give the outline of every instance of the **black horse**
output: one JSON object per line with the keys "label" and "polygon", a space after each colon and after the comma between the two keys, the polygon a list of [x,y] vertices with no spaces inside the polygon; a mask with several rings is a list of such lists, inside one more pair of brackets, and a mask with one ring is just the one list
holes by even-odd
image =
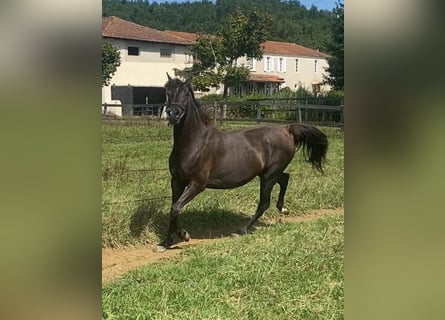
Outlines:
{"label": "black horse", "polygon": [[264,212],[270,205],[270,197],[273,186],[278,182],[280,189],[277,205],[278,210],[284,212],[284,198],[290,174],[283,172],[294,156],[296,150],[301,146],[308,161],[319,171],[323,173],[322,165],[325,160],[327,148],[327,136],[316,128],[305,124],[294,124],[283,127],[273,126],[254,127],[239,131],[227,132],[222,131],[212,126],[208,117],[195,99],[190,82],[171,78],[167,73],[168,81],[165,86],[166,90],[166,112],[170,123],[174,125],[174,144],[169,160],[169,167],[171,175],[172,203],[170,214],[170,223],[167,236],[160,246],[169,247],[175,243],[174,235],[185,241],[189,241],[190,235],[178,225],[178,216],[183,207],[206,188],[221,189],[235,188],[246,184],[257,176],[260,178],[260,199],[256,212],[246,225],[239,230],[239,234],[245,234],[253,224]]}

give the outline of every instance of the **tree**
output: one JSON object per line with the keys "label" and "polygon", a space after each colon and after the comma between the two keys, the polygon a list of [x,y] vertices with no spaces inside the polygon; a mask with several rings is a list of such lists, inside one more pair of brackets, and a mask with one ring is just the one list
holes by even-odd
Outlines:
{"label": "tree", "polygon": [[248,68],[236,65],[237,59],[244,56],[250,59],[261,59],[263,54],[261,45],[266,39],[269,31],[270,19],[268,15],[260,14],[255,10],[251,11],[248,15],[244,15],[239,8],[236,8],[233,14],[229,16],[226,24],[216,36],[200,34],[196,42],[190,48],[198,63],[194,64],[193,67],[175,71],[177,75],[190,76],[196,88],[200,90],[208,90],[209,87],[217,87],[220,83],[224,83],[224,90],[223,97],[227,99],[228,91],[228,87],[236,85],[248,79],[250,73]]}
{"label": "tree", "polygon": [[295,43],[324,52],[328,52],[326,45],[332,38],[331,33],[325,30],[332,30],[333,12],[326,10],[319,10],[314,7],[307,9],[299,0],[249,0],[187,1],[181,2],[149,1],[145,2],[137,1],[107,0],[102,0],[102,16],[116,16],[149,27],[160,30],[171,30],[197,33],[202,32],[209,34],[215,34],[226,22],[229,16],[238,5],[243,12],[249,12],[254,6],[258,12],[266,12],[272,17],[269,40],[289,42]]}
{"label": "tree", "polygon": [[108,86],[110,81],[117,69],[117,68],[121,63],[120,54],[119,50],[115,47],[109,42],[102,42],[102,86]]}
{"label": "tree", "polygon": [[329,66],[327,69],[328,74],[325,78],[325,83],[326,83],[332,86],[337,90],[344,90],[344,4],[338,2],[334,10],[335,20],[333,28],[333,39],[329,47],[329,51],[331,52],[331,56],[328,60]]}

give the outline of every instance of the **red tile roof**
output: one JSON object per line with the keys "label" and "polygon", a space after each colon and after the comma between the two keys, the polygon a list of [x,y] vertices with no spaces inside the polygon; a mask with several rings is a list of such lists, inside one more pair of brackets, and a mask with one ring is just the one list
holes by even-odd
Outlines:
{"label": "red tile roof", "polygon": [[282,42],[274,41],[265,41],[262,45],[264,54],[274,54],[289,55],[300,56],[315,57],[326,58],[330,56],[319,51],[315,50],[293,43]]}
{"label": "red tile roof", "polygon": [[193,33],[176,31],[166,30],[165,32],[174,36],[182,38],[191,42],[196,42],[199,36],[197,33]]}
{"label": "red tile roof", "polygon": [[145,41],[178,44],[187,45],[192,42],[180,37],[170,34],[166,32],[139,25],[135,23],[124,20],[114,16],[109,17],[102,17],[102,36],[104,37],[126,39]]}
{"label": "red tile roof", "polygon": [[[133,23],[114,16],[102,18],[102,36],[104,37],[126,39],[145,41],[154,42],[169,43],[187,45],[193,44],[197,40],[199,35],[196,33],[173,31],[161,31]],[[292,43],[273,41],[265,41],[262,45],[265,54],[273,54],[299,56],[326,58],[330,56],[326,54],[294,43]]]}
{"label": "red tile roof", "polygon": [[253,82],[279,82],[281,83],[286,81],[282,78],[278,76],[274,75],[255,74],[251,74],[249,80]]}

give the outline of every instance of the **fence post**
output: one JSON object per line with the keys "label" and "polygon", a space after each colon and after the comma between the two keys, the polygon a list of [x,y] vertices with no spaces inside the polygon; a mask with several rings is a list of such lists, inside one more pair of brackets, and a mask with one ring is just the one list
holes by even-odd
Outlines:
{"label": "fence post", "polygon": [[102,115],[105,119],[107,112],[107,103],[106,102],[103,104],[104,108]]}
{"label": "fence post", "polygon": [[217,103],[215,100],[213,104],[214,121],[214,123],[215,127],[217,124]]}
{"label": "fence post", "polygon": [[343,104],[339,107],[341,108],[340,113],[340,121],[342,126],[344,126],[344,104]]}
{"label": "fence post", "polygon": [[219,108],[220,109],[219,112],[220,116],[219,117],[219,123],[221,127],[223,123],[224,104],[224,103],[220,105]]}
{"label": "fence post", "polygon": [[272,101],[272,119],[275,120],[276,120],[276,101],[274,98]]}
{"label": "fence post", "polygon": [[261,105],[259,102],[257,105],[257,123],[260,124],[261,120]]}

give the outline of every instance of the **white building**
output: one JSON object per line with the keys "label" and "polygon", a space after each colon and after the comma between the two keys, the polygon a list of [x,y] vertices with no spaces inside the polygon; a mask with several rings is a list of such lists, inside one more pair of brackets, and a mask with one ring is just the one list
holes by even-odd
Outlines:
{"label": "white building", "polygon": [[262,44],[263,50],[263,56],[261,60],[249,60],[245,58],[239,59],[238,63],[244,64],[249,67],[251,74],[250,80],[247,87],[240,89],[246,91],[245,93],[265,92],[266,94],[270,94],[279,89],[287,87],[294,91],[300,88],[304,88],[309,91],[314,93],[331,90],[328,85],[323,85],[323,76],[328,65],[327,54],[292,43],[279,42],[275,41],[267,41]]}
{"label": "white building", "polygon": [[163,103],[165,99],[165,92],[163,88],[167,80],[166,72],[173,76],[175,67],[181,69],[191,65],[193,61],[187,46],[192,42],[164,32],[146,27],[115,17],[104,17],[102,23],[102,38],[110,42],[120,50],[121,64],[112,78],[109,86],[102,87],[102,103],[123,105],[123,109],[107,107],[107,112],[114,113],[118,115],[129,113],[132,105]]}
{"label": "white building", "polygon": [[[197,38],[197,34],[192,33],[169,31],[161,31],[146,27],[113,16],[103,18],[102,25],[102,33],[103,39],[109,41],[120,50],[121,63],[111,81],[110,85],[102,88],[102,104],[122,104],[122,108],[107,106],[107,112],[119,115],[132,114],[133,106],[138,105],[164,103],[165,99],[164,86],[167,80],[166,72],[173,76],[175,69],[183,69],[192,65],[193,58],[188,48]],[[263,92],[269,95],[281,88],[288,87],[293,90],[303,87],[308,90],[314,92],[329,90],[328,86],[322,86],[323,75],[328,64],[327,59],[328,55],[293,43],[267,41],[262,44],[264,54],[262,60],[249,61],[241,57],[237,63],[248,65],[251,72],[250,80],[245,85],[238,88],[231,88],[236,93],[254,93]]]}

